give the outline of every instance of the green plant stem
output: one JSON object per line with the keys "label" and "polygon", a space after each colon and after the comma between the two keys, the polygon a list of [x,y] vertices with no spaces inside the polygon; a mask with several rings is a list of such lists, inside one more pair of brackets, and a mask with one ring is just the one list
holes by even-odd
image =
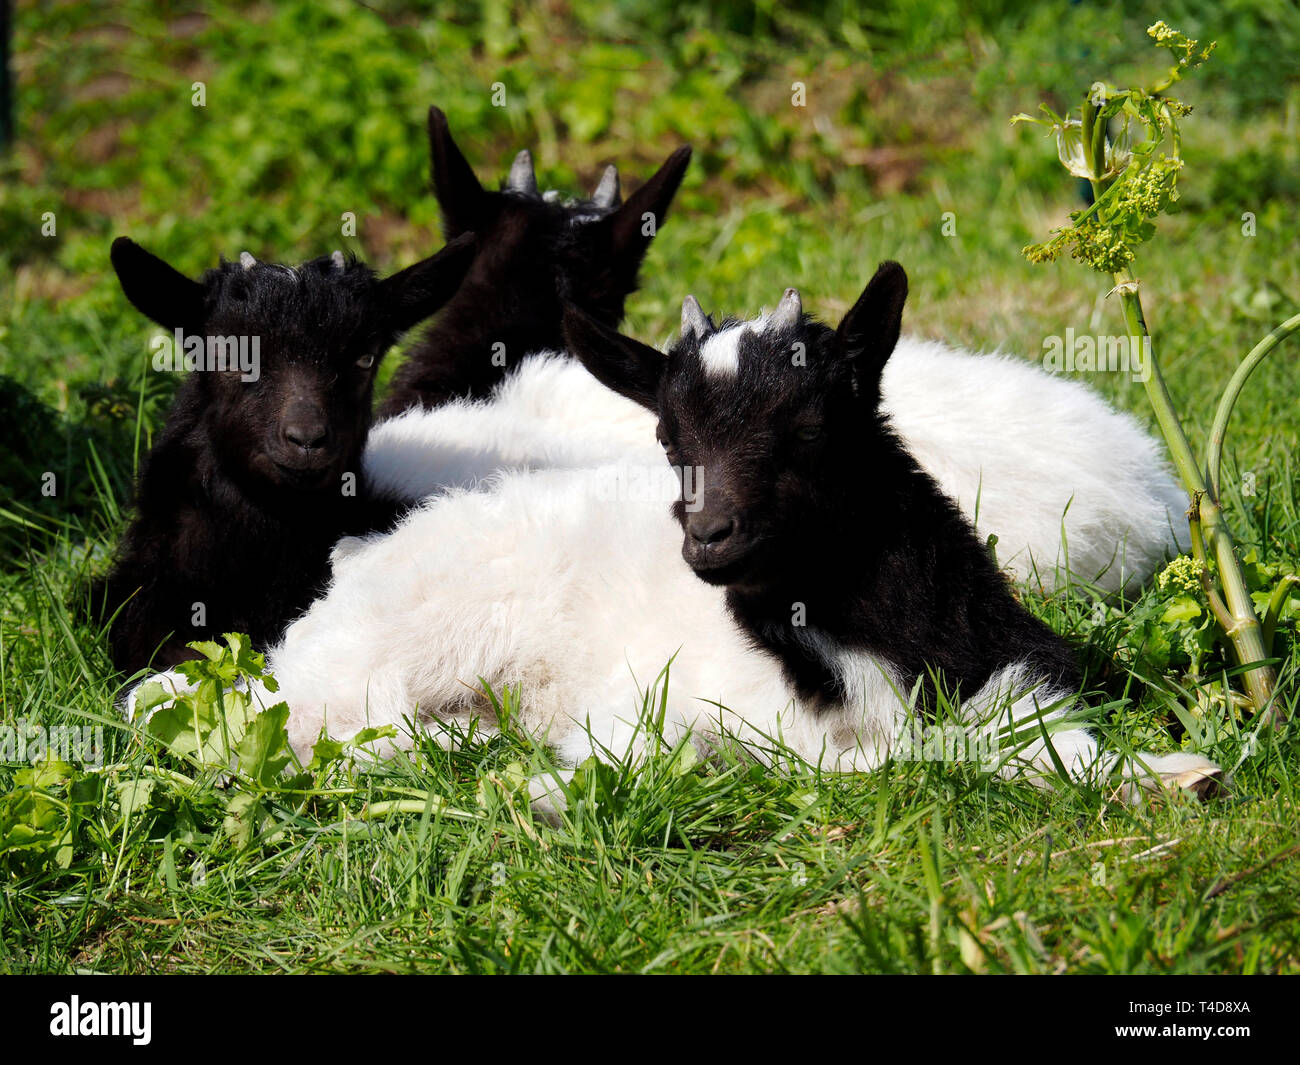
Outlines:
{"label": "green plant stem", "polygon": [[425,799],[392,800],[366,804],[357,816],[355,820],[368,821],[396,814],[408,814],[423,815],[426,811],[435,814],[470,820],[480,819],[478,814],[449,807],[441,796],[435,795]]}
{"label": "green plant stem", "polygon": [[1131,336],[1143,339],[1149,346],[1149,374],[1144,386],[1162,434],[1169,448],[1175,466],[1191,499],[1207,489],[1198,463],[1175,410],[1172,399],[1155,355],[1137,289],[1137,283],[1128,270],[1124,269],[1113,274],[1122,302],[1124,316]]}
{"label": "green plant stem", "polygon": [[1089,154],[1094,194],[1099,191],[1098,184],[1105,172],[1106,121],[1100,119],[1099,109],[1089,98],[1082,107],[1082,124],[1083,142]]}
{"label": "green plant stem", "polygon": [[1236,401],[1250,375],[1270,352],[1280,343],[1300,329],[1300,313],[1277,326],[1250,351],[1237,368],[1220,400],[1211,428],[1207,461],[1207,475],[1211,491],[1216,499],[1220,499],[1220,479],[1223,447],[1229,419]]}
{"label": "green plant stem", "polygon": [[186,787],[192,788],[197,786],[197,781],[192,778],[173,771],[154,766],[135,766],[128,763],[115,763],[95,769],[94,773],[105,774],[111,774],[127,772],[137,773],[143,776],[150,776]]}
{"label": "green plant stem", "polygon": [[1208,562],[1201,526],[1198,507],[1191,507],[1188,512],[1188,519],[1193,557],[1201,564],[1200,580],[1203,591],[1220,627],[1225,633],[1233,626],[1234,620],[1230,611],[1215,588]]}
{"label": "green plant stem", "polygon": [[[1159,426],[1168,445],[1175,465],[1195,507],[1207,551],[1212,553],[1217,563],[1228,617],[1219,619],[1239,665],[1245,666],[1244,683],[1257,711],[1272,713],[1272,698],[1277,676],[1271,666],[1261,664],[1269,657],[1264,641],[1262,628],[1244,579],[1231,532],[1223,518],[1218,499],[1207,489],[1201,470],[1181,425],[1152,347],[1148,359],[1150,372],[1144,384]],[[1135,280],[1125,268],[1114,275],[1130,334],[1151,343]]]}
{"label": "green plant stem", "polygon": [[1263,635],[1264,645],[1271,649],[1280,615],[1290,594],[1290,589],[1300,584],[1300,576],[1293,574],[1286,574],[1272,592],[1263,621]]}

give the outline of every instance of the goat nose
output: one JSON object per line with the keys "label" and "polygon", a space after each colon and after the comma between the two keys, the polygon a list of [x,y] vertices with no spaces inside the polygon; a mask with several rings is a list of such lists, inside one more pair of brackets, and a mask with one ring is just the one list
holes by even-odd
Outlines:
{"label": "goat nose", "polygon": [[328,430],[324,417],[316,416],[300,416],[292,418],[285,423],[282,430],[284,438],[287,442],[305,450],[321,447],[325,442],[328,435]]}
{"label": "goat nose", "polygon": [[719,543],[729,538],[736,529],[735,517],[727,516],[708,515],[701,513],[693,513],[688,517],[687,528],[692,538],[701,545],[707,545]]}

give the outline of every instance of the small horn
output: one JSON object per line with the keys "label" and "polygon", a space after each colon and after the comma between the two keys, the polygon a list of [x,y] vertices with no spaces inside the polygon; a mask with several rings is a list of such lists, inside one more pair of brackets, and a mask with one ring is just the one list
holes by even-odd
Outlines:
{"label": "small horn", "polygon": [[245,270],[251,269],[256,263],[255,258],[247,251],[240,252],[239,260],[242,268]]}
{"label": "small horn", "polygon": [[335,270],[341,273],[345,270],[345,262],[342,250],[334,250],[331,254],[330,258]]}
{"label": "small horn", "polygon": [[683,337],[692,334],[698,339],[702,339],[711,330],[711,326],[700,305],[693,295],[689,295],[684,298],[682,309],[681,332]]}
{"label": "small horn", "polygon": [[800,324],[802,317],[802,308],[801,301],[798,291],[793,288],[787,288],[770,321],[771,327],[777,329],[792,328]]}
{"label": "small horn", "polygon": [[538,190],[531,153],[525,148],[519,152],[513,162],[507,182],[507,188],[512,191],[530,195],[538,195]]}
{"label": "small horn", "polygon": [[593,202],[596,206],[604,208],[618,207],[622,202],[619,176],[615,165],[611,164],[605,170],[593,195]]}

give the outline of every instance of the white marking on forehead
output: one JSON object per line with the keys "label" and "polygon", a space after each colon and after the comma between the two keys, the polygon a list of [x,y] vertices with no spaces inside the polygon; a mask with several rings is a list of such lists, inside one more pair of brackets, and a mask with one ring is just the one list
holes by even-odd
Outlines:
{"label": "white marking on forehead", "polygon": [[764,314],[754,321],[738,323],[710,335],[702,344],[700,350],[701,363],[707,376],[718,378],[735,378],[739,370],[739,343],[746,333],[760,333],[767,327],[769,316]]}

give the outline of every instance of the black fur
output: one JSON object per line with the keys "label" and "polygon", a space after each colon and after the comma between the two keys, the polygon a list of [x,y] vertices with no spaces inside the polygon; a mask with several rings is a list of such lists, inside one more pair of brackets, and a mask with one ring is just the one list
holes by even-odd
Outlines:
{"label": "black fur", "polygon": [[[259,337],[259,379],[245,382],[238,371],[189,371],[140,475],[134,518],[121,542],[113,570],[94,588],[93,601],[101,619],[113,618],[109,637],[114,664],[128,674],[146,666],[167,667],[194,655],[184,644],[228,631],[247,632],[256,646],[270,645],[318,593],[327,575],[329,551],[340,536],[385,526],[396,508],[370,496],[363,481],[361,459],[369,428],[374,377],[381,358],[397,337],[449,298],[474,255],[473,236],[466,236],[442,252],[383,281],[355,260],[340,268],[327,256],[293,270],[278,265],[225,263],[194,282],[124,237],[113,243],[112,260],[126,295],[138,309],[170,331],[180,327],[187,335]],[[202,604],[203,623],[195,625],[196,604]]]}
{"label": "black fur", "polygon": [[459,291],[425,335],[413,346],[394,378],[378,413],[385,418],[415,406],[434,407],[461,396],[483,397],[531,352],[562,349],[561,318],[563,300],[571,300],[602,322],[616,327],[623,317],[625,300],[636,288],[638,271],[652,237],[643,233],[643,215],[653,215],[656,228],[662,225],[690,158],[690,148],[680,148],[620,207],[600,207],[585,201],[562,203],[508,190],[485,191],[451,137],[445,116],[436,106],[428,112],[434,189],[441,209],[447,240],[471,230],[479,234],[479,254]]}
{"label": "black fur", "polygon": [[756,642],[780,658],[792,683],[804,699],[833,701],[842,696],[838,680],[818,649],[819,633],[846,649],[865,651],[894,665],[909,687],[920,680],[925,704],[932,702],[936,672],[949,690],[970,696],[1002,667],[1026,660],[1042,678],[1068,688],[1079,684],[1078,664],[1065,643],[1019,605],[963,514],[907,452],[878,408],[880,374],[899,334],[907,279],[899,265],[885,263],[836,331],[805,316],[783,328],[743,334],[736,377],[707,374],[700,358],[701,339],[688,332],[665,355],[618,334],[571,307],[564,320],[570,348],[597,377],[660,414],[659,434],[672,465],[702,468],[702,508],[689,515],[680,501],[674,510],[685,531],[683,555],[701,579],[726,587],[730,612]]}

